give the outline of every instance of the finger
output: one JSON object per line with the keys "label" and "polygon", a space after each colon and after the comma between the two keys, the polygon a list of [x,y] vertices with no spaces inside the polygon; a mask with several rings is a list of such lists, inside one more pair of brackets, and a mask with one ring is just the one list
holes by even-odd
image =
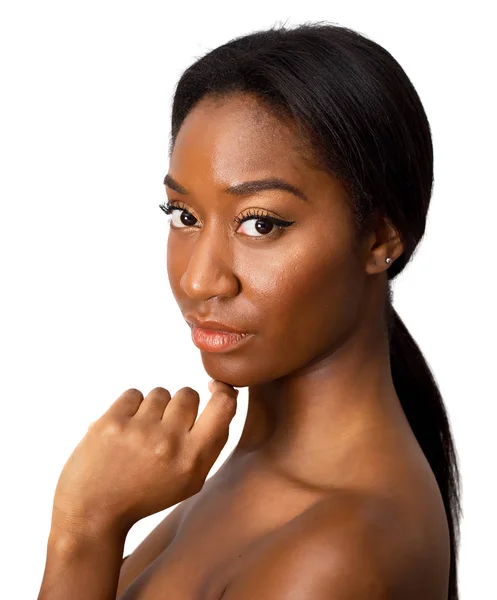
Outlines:
{"label": "finger", "polygon": [[105,414],[110,416],[121,417],[130,417],[134,415],[138,409],[143,399],[143,394],[138,390],[132,387],[121,394],[108,409]]}
{"label": "finger", "polygon": [[162,417],[162,422],[178,427],[183,431],[189,431],[195,422],[198,412],[200,398],[198,392],[189,387],[183,387],[174,394],[167,406]]}
{"label": "finger", "polygon": [[192,442],[199,449],[212,445],[218,447],[217,443],[219,439],[223,440],[223,445],[229,433],[229,426],[236,412],[237,404],[238,391],[230,385],[217,380],[214,380],[208,384],[212,392],[211,398],[203,411],[191,429],[191,436]]}
{"label": "finger", "polygon": [[141,403],[135,415],[136,418],[141,418],[145,419],[158,420],[162,419],[165,408],[171,399],[171,395],[168,390],[162,387],[157,387],[151,390]]}

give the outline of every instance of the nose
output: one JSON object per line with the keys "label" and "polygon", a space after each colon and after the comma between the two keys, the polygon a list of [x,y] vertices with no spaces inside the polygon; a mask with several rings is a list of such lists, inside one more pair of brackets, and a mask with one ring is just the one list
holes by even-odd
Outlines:
{"label": "nose", "polygon": [[217,296],[233,297],[239,292],[239,281],[232,269],[232,250],[226,237],[214,228],[208,229],[204,227],[203,231],[197,234],[195,241],[188,246],[191,252],[187,267],[181,278],[180,283],[182,289],[190,298],[201,301]]}

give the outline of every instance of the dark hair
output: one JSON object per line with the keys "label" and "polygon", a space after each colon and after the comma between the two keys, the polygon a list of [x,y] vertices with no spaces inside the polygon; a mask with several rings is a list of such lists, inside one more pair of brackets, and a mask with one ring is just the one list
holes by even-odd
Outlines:
{"label": "dark hair", "polygon": [[353,30],[324,22],[303,24],[293,27],[277,26],[236,38],[210,51],[187,68],[179,80],[173,97],[171,138],[169,152],[171,156],[179,129],[190,110],[205,96],[220,98],[238,92],[254,95],[271,109],[292,119],[320,165],[342,181],[349,193],[354,220],[359,234],[366,231],[371,218],[378,214],[388,219],[397,230],[404,244],[404,251],[389,267],[386,306],[393,383],[412,430],[432,469],[443,499],[449,529],[451,549],[448,600],[458,600],[457,565],[461,508],[460,499],[460,478],[455,447],[444,403],[431,371],[418,346],[393,306],[390,282],[407,264],[424,233],[433,182],[433,149],[429,124],[418,94],[399,63],[382,46]]}

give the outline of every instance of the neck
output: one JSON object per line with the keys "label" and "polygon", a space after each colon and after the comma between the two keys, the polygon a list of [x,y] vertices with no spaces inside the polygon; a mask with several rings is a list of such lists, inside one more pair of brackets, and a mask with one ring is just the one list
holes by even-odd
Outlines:
{"label": "neck", "polygon": [[277,380],[249,387],[248,410],[242,434],[232,455],[234,459],[253,453],[290,476],[316,484],[326,481],[337,472],[343,471],[343,461],[356,449],[384,437],[389,431],[411,438],[413,434],[396,393],[391,376],[388,343],[385,329],[378,324],[375,328],[355,332],[338,349],[319,357],[303,368]]}

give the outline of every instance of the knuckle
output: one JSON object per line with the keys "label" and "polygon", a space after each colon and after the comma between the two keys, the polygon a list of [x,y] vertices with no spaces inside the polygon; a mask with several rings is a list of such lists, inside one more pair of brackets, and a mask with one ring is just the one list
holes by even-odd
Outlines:
{"label": "knuckle", "polygon": [[156,394],[150,395],[150,394],[145,398],[146,402],[151,404],[160,406],[164,406],[165,402],[168,398],[167,398],[162,394],[160,395]]}
{"label": "knuckle", "polygon": [[183,398],[199,400],[201,398],[200,397],[197,391],[192,388],[187,386],[180,389],[176,394],[177,397]]}
{"label": "knuckle", "polygon": [[156,442],[153,446],[153,454],[159,458],[163,458],[169,456],[171,452],[171,446],[169,442],[165,440],[161,440]]}
{"label": "knuckle", "polygon": [[170,398],[170,393],[167,389],[160,386],[159,386],[152,389],[147,396],[147,397],[160,398],[166,397]]}
{"label": "knuckle", "polygon": [[[100,423],[100,430],[101,434],[105,436],[110,437],[118,436],[122,434],[124,430],[124,423],[117,419],[114,418],[110,419],[106,419]],[[92,424],[92,425],[96,425],[96,422]]]}
{"label": "knuckle", "polygon": [[175,404],[178,404],[187,408],[198,409],[200,402],[200,397],[197,391],[191,388],[187,387],[186,388],[182,388],[175,394],[173,399]]}
{"label": "knuckle", "polygon": [[231,412],[235,413],[236,411],[237,403],[235,399],[229,394],[225,392],[217,392],[216,398],[219,403],[223,408]]}
{"label": "knuckle", "polygon": [[138,396],[138,399],[143,399],[143,395],[141,391],[135,388],[131,388],[127,390],[126,390],[123,395],[125,397],[129,397],[135,400]]}
{"label": "knuckle", "polygon": [[159,458],[168,458],[173,457],[177,453],[178,449],[178,442],[174,436],[166,436],[168,437],[161,436],[156,439],[152,445],[153,454]]}

